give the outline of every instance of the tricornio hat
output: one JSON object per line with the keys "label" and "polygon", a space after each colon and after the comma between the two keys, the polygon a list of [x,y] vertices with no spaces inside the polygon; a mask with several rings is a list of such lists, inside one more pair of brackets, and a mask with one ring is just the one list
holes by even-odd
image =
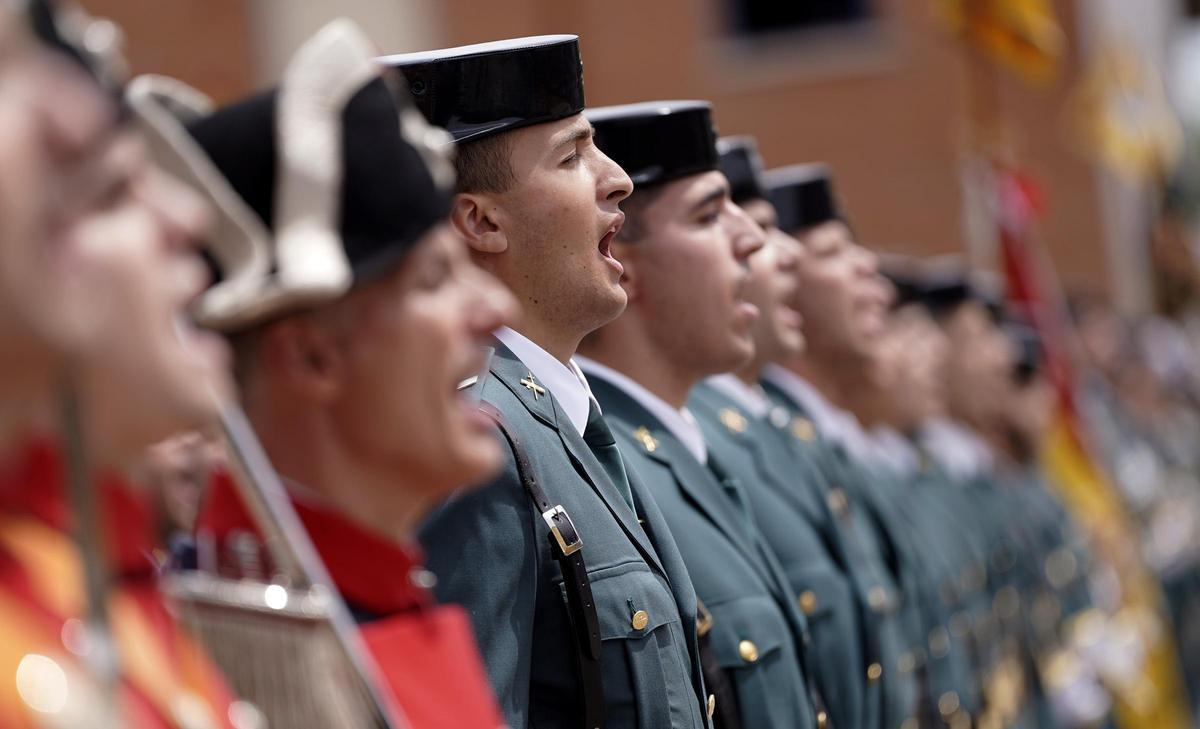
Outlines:
{"label": "tricornio hat", "polygon": [[589,109],[584,113],[595,129],[594,141],[597,147],[622,167],[639,189],[720,168],[716,146],[716,134],[711,115],[711,104],[703,101],[655,101]]}
{"label": "tricornio hat", "polygon": [[721,137],[717,141],[717,149],[720,156],[720,168],[730,184],[732,201],[737,204],[757,199],[766,199],[766,193],[763,184],[763,166],[754,137],[742,135],[738,136]]}
{"label": "tricornio hat", "polygon": [[776,209],[780,229],[789,233],[803,230],[828,221],[843,219],[832,186],[828,167],[820,163],[790,165],[764,172],[764,181],[770,201]]}
{"label": "tricornio hat", "polygon": [[386,56],[378,59],[382,64],[398,70],[406,78],[413,101],[431,123],[447,130],[457,142],[471,141],[521,127],[560,120],[580,113],[584,108],[582,66],[577,35],[548,35],[498,41],[452,48]]}
{"label": "tricornio hat", "polygon": [[152,150],[161,165],[207,194],[218,213],[217,229],[207,249],[219,280],[199,301],[195,317],[204,325],[227,331],[245,328],[289,312],[337,299],[356,285],[392,270],[425,234],[448,215],[454,174],[445,154],[450,142],[444,131],[432,128],[409,102],[401,79],[389,78],[372,56],[373,45],[354,24],[340,19],[322,29],[300,49],[289,64],[278,87],[214,112],[204,97],[176,81],[159,77],[141,77],[132,84],[126,99],[149,136]]}

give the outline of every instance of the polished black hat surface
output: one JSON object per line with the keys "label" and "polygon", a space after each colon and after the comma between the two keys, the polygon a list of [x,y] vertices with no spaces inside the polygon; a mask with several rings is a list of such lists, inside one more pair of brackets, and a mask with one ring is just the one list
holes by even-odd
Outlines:
{"label": "polished black hat surface", "polygon": [[702,101],[656,101],[589,109],[584,113],[595,129],[594,141],[597,147],[621,166],[637,187],[643,188],[672,181],[689,175],[719,169],[719,159],[716,147],[716,131],[712,120],[710,103]]}
{"label": "polished black hat surface", "polygon": [[172,94],[131,94],[131,107],[149,124],[155,147],[173,150],[170,166],[212,198],[220,213],[236,223],[225,228],[230,234],[212,242],[207,251],[215,262],[220,282],[203,297],[197,316],[206,325],[225,330],[243,328],[289,311],[336,299],[356,285],[392,270],[430,229],[444,220],[449,210],[453,172],[444,152],[449,136],[429,126],[404,93],[397,92],[371,54],[371,44],[357,27],[347,21],[334,21],[305,44],[291,61],[278,87],[215,112],[205,113],[167,114]]}
{"label": "polished black hat surface", "polygon": [[720,137],[717,141],[717,147],[720,157],[720,167],[731,187],[731,198],[736,205],[755,199],[767,199],[763,183],[763,165],[754,138],[749,136]]}
{"label": "polished black hat surface", "polygon": [[763,176],[769,199],[776,209],[780,229],[786,232],[796,232],[826,222],[843,218],[833,191],[828,166],[818,163],[792,165],[769,170]]}
{"label": "polished black hat surface", "polygon": [[505,131],[566,118],[582,112],[585,106],[581,60],[577,35],[548,35],[505,40],[445,49],[385,56],[378,61],[403,73],[414,102],[432,124],[448,130],[456,142],[476,140]]}

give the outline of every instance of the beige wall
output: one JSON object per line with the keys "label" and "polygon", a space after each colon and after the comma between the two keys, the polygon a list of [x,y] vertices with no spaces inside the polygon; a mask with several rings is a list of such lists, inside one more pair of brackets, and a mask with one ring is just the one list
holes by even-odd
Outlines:
{"label": "beige wall", "polygon": [[385,54],[440,47],[442,39],[436,0],[290,0],[245,0],[253,42],[256,79],[263,85],[275,80],[296,48],[308,37],[329,21],[339,17],[349,18],[359,24]]}
{"label": "beige wall", "polygon": [[[882,20],[873,31],[853,37],[797,39],[767,52],[752,52],[720,40],[719,0],[341,0],[337,3],[318,0],[83,0],[88,7],[125,25],[135,68],[175,74],[224,100],[273,77],[295,45],[330,16],[347,15],[360,21],[384,51],[397,51],[540,33],[579,33],[582,40],[589,103],[604,104],[659,98],[713,99],[721,132],[756,134],[770,166],[811,159],[832,163],[849,210],[865,241],[882,249],[922,253],[965,251],[961,179],[967,129],[968,69],[962,49],[933,24],[925,0],[880,0]],[[1032,89],[1001,75],[1000,96],[1019,157],[1047,187],[1052,205],[1043,230],[1054,260],[1068,285],[1109,290],[1108,246],[1103,243],[1096,177],[1090,165],[1070,151],[1062,110],[1066,87],[1077,77],[1073,58],[1063,79],[1045,89]],[[1076,25],[1069,0],[1057,0],[1070,33]]]}
{"label": "beige wall", "polygon": [[[883,249],[925,253],[965,251],[959,178],[966,135],[966,67],[962,50],[941,32],[926,12],[931,3],[902,0],[884,1],[880,28],[856,38],[797,42],[759,58],[718,41],[717,0],[612,0],[608,2],[533,0],[482,3],[475,0],[442,0],[450,42],[463,43],[523,34],[569,32],[581,35],[589,104],[606,104],[655,98],[697,97],[714,100],[720,132],[756,134],[769,165],[820,159],[832,163],[849,209],[864,240]],[[1001,99],[1014,131],[1018,155],[1042,180],[1053,199],[1044,230],[1054,259],[1067,283],[1108,290],[1108,272],[1098,224],[1097,194],[1090,165],[1068,151],[1061,108],[1066,84],[1075,78],[1072,62],[1063,81],[1039,91],[1002,78]],[[1074,20],[1065,1],[1060,3],[1070,30]]]}
{"label": "beige wall", "polygon": [[183,79],[221,101],[231,100],[251,89],[251,41],[246,20],[246,8],[243,0],[82,0],[81,4],[91,13],[114,20],[125,30],[126,49],[135,73],[156,72]]}

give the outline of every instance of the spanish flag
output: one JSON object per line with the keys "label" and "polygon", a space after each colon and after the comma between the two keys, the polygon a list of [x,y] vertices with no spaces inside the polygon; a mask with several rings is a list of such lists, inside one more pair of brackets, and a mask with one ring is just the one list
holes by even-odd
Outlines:
{"label": "spanish flag", "polygon": [[1032,245],[1031,227],[1038,208],[1036,188],[1028,178],[1010,169],[998,169],[996,176],[998,199],[1000,253],[1010,306],[1027,316],[1042,342],[1047,371],[1058,395],[1054,423],[1042,452],[1043,467],[1049,482],[1056,488],[1073,515],[1090,535],[1097,557],[1113,569],[1120,582],[1121,604],[1115,615],[1090,616],[1091,628],[1101,619],[1108,630],[1134,631],[1145,648],[1145,661],[1133,676],[1102,676],[1115,701],[1117,724],[1122,729],[1189,729],[1191,723],[1158,583],[1139,557],[1137,534],[1108,475],[1089,450],[1087,430],[1075,402],[1076,371],[1068,344],[1073,334],[1062,297],[1053,286],[1049,266],[1042,263]]}
{"label": "spanish flag", "polygon": [[936,0],[934,8],[936,17],[954,33],[970,45],[1027,80],[1035,82],[1048,82],[1057,76],[1065,47],[1065,38],[1049,0]]}

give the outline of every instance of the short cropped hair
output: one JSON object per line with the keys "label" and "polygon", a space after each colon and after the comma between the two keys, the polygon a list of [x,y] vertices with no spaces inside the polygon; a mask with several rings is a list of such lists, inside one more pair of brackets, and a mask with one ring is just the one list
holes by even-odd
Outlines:
{"label": "short cropped hair", "polygon": [[457,146],[455,157],[455,167],[457,175],[457,193],[481,193],[485,192],[500,193],[507,191],[515,181],[511,160],[512,149],[508,133],[503,132],[475,141],[468,141]]}

